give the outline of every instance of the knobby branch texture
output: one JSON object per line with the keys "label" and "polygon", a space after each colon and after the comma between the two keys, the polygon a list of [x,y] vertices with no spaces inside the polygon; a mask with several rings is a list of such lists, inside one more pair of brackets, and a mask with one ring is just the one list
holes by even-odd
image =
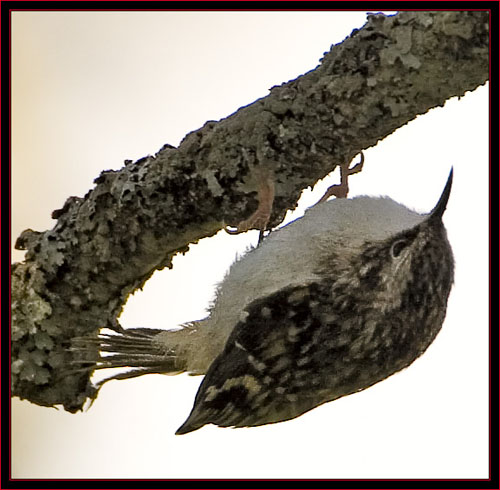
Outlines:
{"label": "knobby branch texture", "polygon": [[25,260],[12,266],[12,395],[45,406],[63,405],[67,411],[76,412],[97,393],[87,372],[68,375],[73,353],[66,348],[73,337],[93,334],[117,319],[130,293],[144,284],[154,271],[171,266],[172,256],[188,251],[188,244],[217,233],[224,225],[234,225],[251,214],[257,206],[254,170],[263,165],[274,173],[276,194],[270,225],[278,225],[288,209],[294,208],[302,190],[328,174],[338,165],[350,160],[362,150],[368,148],[417,116],[485,83],[488,79],[489,33],[489,12],[403,12],[393,16],[371,15],[362,29],[356,30],[342,43],[331,47],[317,68],[291,81],[272,88],[269,94],[220,121],[209,121],[200,129],[188,134],[177,148],[166,144],[156,155],[129,162],[119,171],[104,171],[95,181],[96,186],[83,197],[69,197],[63,207],[51,215],[57,221],[52,230],[41,232],[25,230],[17,240],[16,248],[27,251]]}

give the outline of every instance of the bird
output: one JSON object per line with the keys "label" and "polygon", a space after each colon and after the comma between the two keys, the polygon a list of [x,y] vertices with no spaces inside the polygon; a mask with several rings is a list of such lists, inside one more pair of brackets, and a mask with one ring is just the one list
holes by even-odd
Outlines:
{"label": "bird", "polygon": [[[446,185],[434,208],[428,214],[420,214],[388,197],[359,196],[345,199],[324,200],[306,211],[304,216],[270,233],[254,248],[234,262],[218,287],[215,299],[205,319],[188,323],[173,331],[116,328],[113,334],[100,334],[93,339],[93,348],[108,354],[87,361],[94,368],[128,366],[131,370],[108,379],[124,378],[158,372],[170,374],[185,372],[203,376],[191,413],[175,434],[187,434],[211,423],[220,427],[254,427],[293,419],[325,403],[365,389],[407,367],[426,351],[442,327],[454,276],[454,257],[442,219],[451,192],[453,173],[451,169]],[[80,339],[75,348],[81,349],[90,342]]]}

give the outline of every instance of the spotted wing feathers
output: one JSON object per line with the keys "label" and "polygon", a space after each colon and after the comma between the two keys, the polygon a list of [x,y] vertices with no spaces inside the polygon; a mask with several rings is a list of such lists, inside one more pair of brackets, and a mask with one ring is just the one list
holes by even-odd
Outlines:
{"label": "spotted wing feathers", "polygon": [[[223,351],[212,364],[200,387],[190,416],[176,433],[181,434],[190,432],[210,423],[225,427],[240,427],[261,425],[291,419],[327,400],[329,390],[325,390],[320,372],[318,376],[310,375],[319,360],[316,355],[318,343],[322,334],[321,323],[324,319],[319,317],[323,308],[311,308],[313,296],[315,301],[328,294],[328,288],[320,284],[313,284],[308,286],[294,287],[281,291],[270,297],[255,301],[247,310],[248,316],[236,326]],[[322,286],[326,291],[321,293]]]}

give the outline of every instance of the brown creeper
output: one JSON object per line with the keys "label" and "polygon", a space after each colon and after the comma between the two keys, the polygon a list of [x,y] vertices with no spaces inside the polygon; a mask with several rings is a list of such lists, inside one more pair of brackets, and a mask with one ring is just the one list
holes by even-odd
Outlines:
{"label": "brown creeper", "polygon": [[102,367],[131,366],[136,368],[120,377],[134,376],[146,372],[188,372],[206,375],[199,388],[191,414],[176,434],[184,434],[210,423],[225,427],[255,426],[292,419],[324,403],[364,389],[408,366],[427,349],[441,328],[446,312],[448,296],[453,282],[454,260],[442,220],[452,186],[452,170],[442,195],[434,209],[427,215],[421,215],[388,198],[359,197],[322,202],[306,212],[305,216],[272,233],[258,246],[234,264],[220,286],[209,316],[178,331],[145,333],[143,328],[134,341],[133,333],[100,337],[100,348],[116,354],[102,358]]}

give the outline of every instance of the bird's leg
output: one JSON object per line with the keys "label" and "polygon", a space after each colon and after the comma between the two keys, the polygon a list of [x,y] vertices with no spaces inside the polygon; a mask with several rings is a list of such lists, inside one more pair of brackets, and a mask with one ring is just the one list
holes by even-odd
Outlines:
{"label": "bird's leg", "polygon": [[257,190],[259,203],[256,211],[247,219],[240,222],[235,229],[225,228],[226,232],[232,234],[237,234],[245,232],[251,229],[259,229],[263,233],[269,221],[272,210],[275,194],[274,179],[271,173],[264,169],[258,169],[257,171],[256,179],[258,183]]}
{"label": "bird's leg", "polygon": [[348,183],[348,177],[353,174],[360,172],[362,170],[364,162],[364,156],[361,151],[361,157],[359,162],[350,169],[350,162],[344,163],[339,165],[340,167],[341,183],[339,184],[330,186],[327,190],[323,196],[318,202],[319,203],[323,202],[333,195],[337,198],[346,198],[349,190]]}

